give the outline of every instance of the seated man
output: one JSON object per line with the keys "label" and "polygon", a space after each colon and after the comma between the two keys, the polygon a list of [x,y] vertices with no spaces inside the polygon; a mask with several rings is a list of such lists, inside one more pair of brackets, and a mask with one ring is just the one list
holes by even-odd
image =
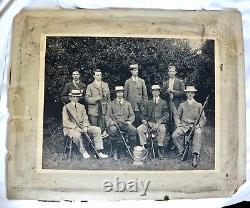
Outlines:
{"label": "seated man", "polygon": [[160,86],[158,85],[153,85],[152,88],[153,99],[151,100],[147,103],[145,108],[143,114],[142,124],[137,128],[140,140],[140,144],[142,145],[146,145],[147,141],[146,140],[146,135],[148,131],[148,127],[150,126],[151,127],[158,132],[156,139],[157,139],[158,149],[158,154],[160,159],[164,159],[164,152],[163,143],[166,137],[166,128],[164,124],[169,120],[169,111],[167,103],[159,97],[160,93]]}
{"label": "seated man", "polygon": [[103,145],[103,141],[101,135],[101,129],[98,127],[92,126],[89,124],[88,117],[86,113],[85,107],[79,103],[78,104],[78,100],[82,95],[82,94],[80,90],[72,90],[69,94],[69,98],[71,102],[67,104],[63,107],[63,115],[62,113],[63,121],[63,127],[64,135],[70,137],[73,141],[78,147],[81,154],[82,154],[83,158],[87,159],[91,157],[90,156],[86,150],[83,144],[82,135],[83,132],[89,134],[93,137],[94,141],[94,145],[101,159],[102,158],[108,158],[108,156],[103,153],[102,154]]}
{"label": "seated man", "polygon": [[135,118],[134,112],[132,107],[130,103],[123,98],[124,93],[124,89],[123,86],[118,86],[116,87],[115,88],[117,98],[109,103],[105,117],[107,127],[107,131],[110,136],[111,141],[114,154],[114,156],[113,154],[114,160],[118,160],[119,156],[119,150],[118,146],[117,141],[120,136],[118,132],[117,126],[123,131],[128,134],[129,145],[130,147],[130,151],[133,152],[134,147],[136,144],[136,139],[137,131],[135,127],[131,124],[134,122]]}
{"label": "seated man", "polygon": [[[202,104],[194,100],[195,92],[197,91],[194,86],[187,86],[185,91],[187,97],[187,101],[181,103],[178,109],[178,113],[176,119],[176,124],[177,128],[174,132],[172,136],[174,144],[175,144],[178,150],[178,155],[182,155],[184,150],[183,137],[193,126],[195,122],[198,118],[202,110]],[[198,165],[198,161],[200,153],[201,145],[201,127],[205,126],[206,118],[204,112],[202,112],[199,123],[196,127],[193,138],[192,147],[193,160],[192,161],[192,166],[195,167]]]}

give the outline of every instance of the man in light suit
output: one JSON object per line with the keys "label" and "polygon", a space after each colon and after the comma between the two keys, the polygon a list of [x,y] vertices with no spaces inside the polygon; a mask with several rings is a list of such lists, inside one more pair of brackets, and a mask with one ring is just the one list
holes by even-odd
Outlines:
{"label": "man in light suit", "polygon": [[146,145],[147,143],[146,135],[148,131],[148,125],[158,132],[156,137],[158,146],[158,154],[160,159],[164,159],[164,154],[163,143],[166,138],[166,130],[165,123],[168,122],[169,118],[169,111],[167,103],[159,97],[160,93],[160,86],[158,85],[152,85],[152,89],[153,99],[148,102],[145,107],[143,113],[142,120],[142,124],[137,128],[140,140],[140,144],[142,145]]}
{"label": "man in light suit", "polygon": [[163,83],[161,91],[162,98],[169,101],[172,100],[172,101],[175,105],[175,106],[177,110],[181,102],[183,102],[183,98],[185,94],[184,91],[185,87],[183,81],[179,79],[175,76],[176,74],[176,67],[173,65],[169,65],[168,68],[169,79],[165,82]]}
{"label": "man in light suit", "polygon": [[99,127],[93,126],[90,125],[87,114],[86,113],[85,107],[78,102],[79,98],[82,97],[82,92],[79,90],[72,90],[69,94],[70,98],[69,98],[71,102],[67,104],[63,107],[62,117],[63,121],[63,129],[64,135],[70,137],[73,141],[78,147],[81,154],[82,154],[83,158],[87,159],[91,157],[90,156],[86,150],[83,144],[82,135],[83,132],[89,134],[93,137],[95,147],[101,159],[102,158],[106,158],[109,157],[102,152],[103,148],[103,141],[101,135],[101,130]]}
{"label": "man in light suit", "polygon": [[[78,70],[74,70],[72,73],[72,78],[74,79],[70,82],[69,82],[66,84],[62,93],[62,100],[64,104],[69,103],[70,101],[69,97],[70,99],[69,93],[73,90],[79,90],[84,96],[86,89],[86,85],[80,81],[80,74]],[[79,100],[80,103],[83,104],[84,104],[84,97],[80,97]]]}
{"label": "man in light suit", "polygon": [[[202,104],[194,100],[195,92],[197,91],[194,86],[187,86],[185,91],[186,93],[187,99],[185,102],[181,103],[178,109],[178,113],[176,119],[176,124],[177,128],[174,132],[172,136],[174,144],[175,144],[178,150],[178,155],[182,155],[184,150],[183,137],[193,126],[195,122],[198,118],[202,110]],[[195,129],[192,144],[192,151],[193,155],[192,166],[195,167],[198,165],[198,161],[200,153],[202,139],[201,134],[201,128],[205,125],[206,119],[205,115],[203,110],[201,115],[200,120],[198,124]]]}
{"label": "man in light suit", "polygon": [[94,80],[92,83],[87,86],[86,94],[85,96],[85,100],[88,105],[88,112],[90,124],[94,126],[99,126],[104,132],[105,126],[106,128],[105,121],[105,117],[104,119],[106,112],[108,103],[110,102],[110,92],[109,87],[107,83],[102,81],[102,73],[100,69],[95,69],[93,74]]}
{"label": "man in light suit", "polygon": [[118,160],[119,159],[119,155],[120,149],[118,143],[120,136],[118,132],[117,126],[123,131],[128,134],[128,138],[129,142],[130,150],[132,153],[136,143],[136,139],[137,131],[135,127],[131,124],[134,122],[135,118],[134,112],[132,107],[130,103],[123,98],[124,94],[124,87],[122,86],[116,86],[115,89],[117,97],[117,98],[110,102],[108,106],[106,115],[105,117],[107,126],[107,131],[110,136],[111,141],[114,154],[113,156],[114,160]]}
{"label": "man in light suit", "polygon": [[124,99],[131,103],[135,115],[135,119],[134,126],[137,127],[141,124],[141,120],[140,109],[143,110],[144,106],[148,100],[146,85],[144,80],[138,77],[138,71],[139,67],[138,64],[132,64],[134,65],[130,65],[130,69],[132,76],[127,80],[126,80],[124,88]]}

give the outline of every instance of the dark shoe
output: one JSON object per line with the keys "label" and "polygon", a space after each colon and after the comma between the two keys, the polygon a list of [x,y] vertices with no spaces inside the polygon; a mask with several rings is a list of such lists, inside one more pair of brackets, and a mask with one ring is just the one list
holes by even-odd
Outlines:
{"label": "dark shoe", "polygon": [[114,151],[113,158],[116,162],[119,158],[119,156],[118,151]]}
{"label": "dark shoe", "polygon": [[193,154],[192,167],[196,168],[198,165],[199,155],[195,153]]}

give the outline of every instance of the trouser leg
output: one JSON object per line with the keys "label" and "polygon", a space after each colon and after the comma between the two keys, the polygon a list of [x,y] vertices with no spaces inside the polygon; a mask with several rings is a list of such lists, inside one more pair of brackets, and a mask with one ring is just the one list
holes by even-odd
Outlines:
{"label": "trouser leg", "polygon": [[192,153],[195,153],[200,154],[201,144],[202,140],[201,133],[201,129],[199,128],[195,130],[192,143]]}
{"label": "trouser leg", "polygon": [[147,143],[146,135],[147,133],[147,126],[145,124],[141,124],[138,128],[137,126],[138,136],[139,134],[140,145],[146,145]]}
{"label": "trouser leg", "polygon": [[118,141],[118,136],[117,127],[115,126],[109,126],[107,129],[107,133],[109,134],[112,146],[113,151],[117,151],[118,150],[117,139]]}
{"label": "trouser leg", "polygon": [[158,129],[158,134],[157,138],[158,146],[163,146],[165,138],[166,138],[166,132],[165,125],[164,124],[160,124],[160,125]]}
{"label": "trouser leg", "polygon": [[81,133],[75,130],[70,130],[67,135],[68,136],[70,137],[77,146],[79,150],[80,154],[81,153],[85,152],[85,147],[84,147],[82,138]]}
{"label": "trouser leg", "polygon": [[103,148],[103,142],[101,134],[101,129],[98,127],[94,126],[90,126],[88,127],[88,131],[87,133],[91,135],[93,137],[94,141],[95,148],[98,150],[102,150]]}
{"label": "trouser leg", "polygon": [[179,153],[183,152],[184,150],[183,137],[181,137],[185,134],[184,133],[180,128],[177,128],[174,132],[172,136],[173,142],[176,146],[178,150]]}
{"label": "trouser leg", "polygon": [[128,137],[131,153],[136,145],[137,141],[136,142],[137,136],[137,129],[132,125],[124,124],[120,124],[119,126],[121,130],[127,133],[128,135]]}
{"label": "trouser leg", "polygon": [[135,121],[133,122],[133,126],[136,127],[138,127],[141,123],[141,115],[139,111],[134,111],[135,117]]}
{"label": "trouser leg", "polygon": [[99,126],[98,123],[98,116],[93,116],[89,115],[89,121],[92,126]]}

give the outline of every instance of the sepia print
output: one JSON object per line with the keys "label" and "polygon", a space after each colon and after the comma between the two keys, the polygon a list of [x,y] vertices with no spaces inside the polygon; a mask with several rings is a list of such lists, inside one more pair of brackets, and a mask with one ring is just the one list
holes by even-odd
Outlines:
{"label": "sepia print", "polygon": [[[215,41],[210,39],[146,38],[124,37],[87,37],[53,36],[46,35],[45,74],[43,132],[43,169],[49,169],[138,170],[149,170],[208,169],[214,169],[215,165],[215,66],[214,46]],[[83,148],[78,142],[74,130],[75,126],[66,128],[66,120],[63,116],[63,106],[70,103],[68,94],[73,90],[80,88],[81,94],[78,102],[84,106],[89,121],[87,125],[100,127],[102,132],[102,153],[104,158],[97,158],[93,148],[83,134],[81,137]],[[105,121],[107,107],[116,97],[115,86],[124,86],[124,99],[130,102],[134,112],[135,118],[128,132],[122,132],[127,144],[123,144],[119,131],[117,135],[119,155],[114,150],[114,139],[110,132],[111,125]],[[198,128],[199,137],[194,146],[190,145],[188,153],[188,158],[182,161],[182,154],[184,144],[179,144],[187,138],[200,112],[194,106],[193,113],[182,119],[180,109],[178,115],[178,107],[187,100],[185,89],[192,85],[197,91],[195,95],[195,100],[203,105],[208,95],[209,100],[204,109],[203,117],[196,125],[202,124],[202,128]],[[145,157],[141,166],[133,165],[133,151],[135,146],[142,147]],[[153,91],[160,91],[160,97],[165,106],[152,105],[149,101],[153,99],[152,86],[158,86],[160,88]],[[168,92],[170,76],[174,78],[172,99]],[[179,143],[173,141],[172,135],[177,136],[180,130],[184,132]],[[193,153],[198,153],[197,165],[192,165]],[[173,134],[181,121],[187,126],[178,129],[178,133]],[[133,76],[138,78],[138,83],[129,83]],[[69,117],[68,122],[72,124],[76,122]],[[141,121],[148,119],[151,126]],[[101,96],[101,105],[97,102],[98,96]],[[160,126],[153,128],[154,124],[160,122]],[[144,108],[149,102],[148,111]],[[136,141],[127,141],[132,137]],[[132,67],[136,68],[135,76]],[[157,107],[156,112],[151,112]],[[141,89],[141,81],[144,88]],[[99,79],[101,84],[97,85]],[[118,108],[118,112],[123,110]],[[99,123],[98,119],[103,120]],[[67,110],[64,114],[68,114]]]}
{"label": "sepia print", "polygon": [[177,11],[113,9],[109,10],[46,10],[22,11],[14,18],[8,104],[10,115],[8,127],[7,194],[9,199],[66,200],[100,200],[143,199],[164,200],[168,199],[218,197],[230,197],[245,182],[245,119],[244,68],[241,14],[235,11]]}

